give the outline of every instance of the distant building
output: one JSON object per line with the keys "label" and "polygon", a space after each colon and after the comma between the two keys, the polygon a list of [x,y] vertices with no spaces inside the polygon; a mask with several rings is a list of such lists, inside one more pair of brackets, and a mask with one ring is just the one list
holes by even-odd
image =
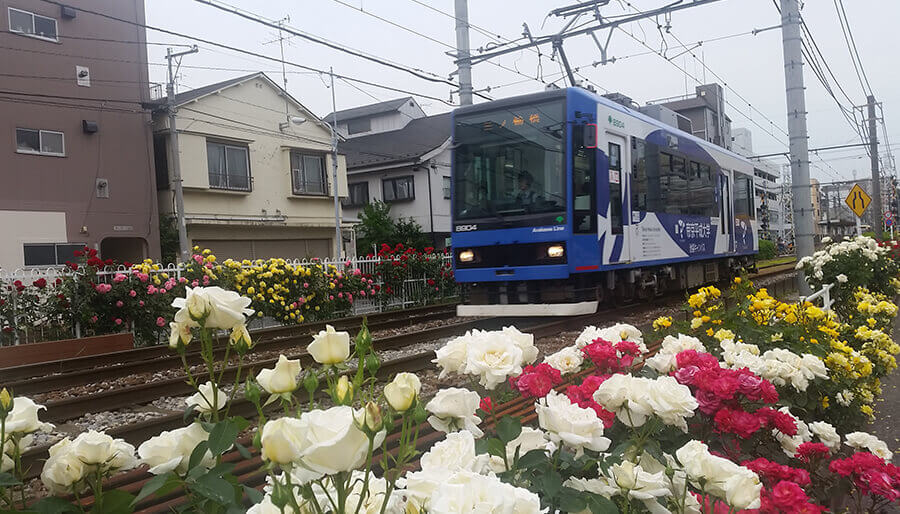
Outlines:
{"label": "distant building", "polygon": [[[353,138],[401,129],[413,119],[424,117],[425,113],[412,97],[405,97],[337,112],[337,132],[346,138]],[[324,119],[327,123],[332,123],[335,113],[329,113]]]}
{"label": "distant building", "polygon": [[[787,211],[788,207],[784,197],[787,193],[780,182],[781,172],[779,165],[769,159],[754,159],[754,172],[755,196],[757,216],[760,226],[760,237],[775,241],[779,238],[783,238],[790,229],[789,219]],[[746,128],[737,128],[732,131],[732,150],[746,157],[754,156],[752,137],[752,131]]]}
{"label": "distant building", "polygon": [[[73,252],[86,245],[100,250],[102,256],[128,262],[159,255],[158,219],[155,195],[150,113],[142,106],[150,101],[145,37],[144,0],[70,0],[64,6],[37,0],[0,1],[0,47],[3,74],[0,78],[0,143],[3,178],[0,196],[0,267],[8,270],[26,266],[48,266],[76,260]],[[83,11],[81,7],[124,20],[114,21]]]}
{"label": "distant building", "polygon": [[[188,237],[192,244],[210,249],[222,258],[249,259],[275,257],[296,258],[333,256],[335,231],[330,127],[262,73],[255,73],[177,94],[174,98],[177,114],[178,139]],[[171,166],[173,151],[169,143],[168,120],[163,109],[154,118],[154,132],[159,210],[166,216],[174,212]],[[338,189],[341,197],[346,197],[345,158],[338,154]]]}
{"label": "distant building", "polygon": [[[727,149],[732,149],[731,120],[725,112],[725,100],[723,88],[718,84],[707,84],[696,87],[695,94],[663,99],[650,102],[648,106],[641,108],[642,112],[652,116],[650,104],[662,106],[690,120],[691,133],[695,136]],[[684,131],[687,127],[682,124],[676,125]]]}
{"label": "distant building", "polygon": [[[348,216],[358,216],[364,206],[375,199],[391,204],[391,215],[395,218],[411,218],[421,226],[424,232],[430,235],[435,246],[443,249],[450,232],[450,150],[451,122],[449,113],[426,117],[411,98],[402,103],[388,110],[383,106],[389,102],[343,111],[353,113],[368,112],[373,119],[392,120],[399,126],[392,130],[381,130],[369,135],[355,135],[341,144],[339,149],[347,155],[349,196],[344,205]],[[372,121],[370,125],[384,127],[385,123]],[[341,126],[341,113],[338,113],[338,126]],[[357,117],[362,125],[365,117]]]}

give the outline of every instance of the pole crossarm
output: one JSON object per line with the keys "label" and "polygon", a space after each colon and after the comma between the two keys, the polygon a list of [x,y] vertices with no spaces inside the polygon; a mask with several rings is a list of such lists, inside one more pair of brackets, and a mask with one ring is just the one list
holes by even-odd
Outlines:
{"label": "pole crossarm", "polygon": [[[468,58],[460,57],[454,63],[467,62],[473,65],[499,56],[526,49],[549,44],[553,45],[555,41],[562,41],[568,38],[591,33],[608,28],[612,29],[623,25],[641,20],[717,2],[722,0],[696,0],[689,2],[679,0],[668,5],[658,8],[613,20],[601,21],[598,24],[552,35],[534,37],[528,42],[515,46],[482,53]],[[590,5],[590,9],[594,9],[597,5]]]}

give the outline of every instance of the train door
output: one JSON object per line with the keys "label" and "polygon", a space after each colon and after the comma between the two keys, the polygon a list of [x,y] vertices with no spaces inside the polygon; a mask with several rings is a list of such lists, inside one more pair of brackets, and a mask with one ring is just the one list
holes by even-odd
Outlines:
{"label": "train door", "polygon": [[609,160],[610,234],[612,247],[609,262],[611,264],[631,261],[630,228],[628,217],[630,210],[628,200],[630,179],[630,166],[624,163],[630,163],[629,151],[630,147],[625,137],[607,131],[607,153]]}
{"label": "train door", "polygon": [[728,170],[723,169],[719,176],[720,186],[720,196],[721,200],[720,207],[720,233],[725,237],[727,254],[734,252],[734,222],[733,209],[732,186],[732,172]]}

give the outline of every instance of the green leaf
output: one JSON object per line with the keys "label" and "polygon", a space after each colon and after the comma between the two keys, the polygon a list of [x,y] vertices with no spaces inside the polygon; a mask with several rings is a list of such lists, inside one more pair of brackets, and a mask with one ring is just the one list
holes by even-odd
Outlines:
{"label": "green leaf", "polygon": [[559,494],[563,487],[563,480],[561,475],[556,470],[550,470],[545,473],[541,479],[544,493],[547,498],[555,498]]}
{"label": "green leaf", "polygon": [[40,514],[53,514],[74,513],[81,512],[78,508],[59,497],[45,497],[30,507],[32,510]]}
{"label": "green leaf", "polygon": [[116,489],[112,489],[103,492],[100,502],[95,504],[91,511],[92,513],[103,514],[131,514],[133,511],[133,501],[135,497],[131,494],[125,491]]}
{"label": "green leaf", "polygon": [[233,486],[227,481],[221,478],[211,475],[206,475],[199,479],[196,483],[191,486],[191,490],[197,494],[222,505],[227,505],[235,502],[235,491]]}
{"label": "green leaf", "polygon": [[5,473],[0,473],[0,487],[5,487],[17,485],[22,483],[16,479],[12,474],[3,472]]}
{"label": "green leaf", "polygon": [[527,452],[518,459],[518,468],[525,469],[537,468],[549,461],[549,458],[545,450],[539,449],[535,449]]}
{"label": "green leaf", "polygon": [[237,427],[239,432],[244,430],[250,426],[250,421],[245,418],[241,416],[235,416],[230,419]]}
{"label": "green leaf", "polygon": [[484,454],[488,453],[488,438],[483,438],[475,440],[475,449],[476,455]]}
{"label": "green leaf", "polygon": [[208,440],[209,451],[215,456],[220,455],[231,447],[234,443],[239,431],[237,425],[229,420],[218,422],[211,430]]}
{"label": "green leaf", "polygon": [[504,442],[499,439],[495,438],[490,438],[487,443],[488,454],[496,456],[502,459],[506,457],[506,446]]}
{"label": "green leaf", "polygon": [[618,514],[620,509],[609,499],[600,495],[591,493],[587,493],[587,506],[590,510],[592,514]]}
{"label": "green leaf", "polygon": [[246,447],[241,444],[237,442],[235,442],[235,446],[239,454],[240,454],[242,458],[247,459],[253,458],[252,457],[249,451]]}
{"label": "green leaf", "polygon": [[517,438],[521,433],[522,429],[520,419],[509,416],[504,416],[497,422],[497,435],[505,444]]}
{"label": "green leaf", "polygon": [[210,469],[208,473],[211,475],[221,477],[229,473],[234,469],[235,465],[236,464],[228,462],[224,462],[217,465]]}
{"label": "green leaf", "polygon": [[579,492],[569,488],[563,488],[563,494],[560,495],[559,501],[559,505],[562,511],[567,512],[581,512],[587,508],[587,500]]}
{"label": "green leaf", "polygon": [[172,473],[170,472],[159,475],[157,475],[147,481],[133,501],[133,504],[136,504],[145,498],[157,492],[170,481],[174,481],[177,486],[177,477]]}
{"label": "green leaf", "polygon": [[256,489],[246,486],[242,486],[244,490],[244,494],[249,498],[252,503],[256,504],[262,502],[264,497],[263,493]]}
{"label": "green leaf", "polygon": [[189,462],[188,469],[191,470],[198,466],[204,459],[205,455],[209,448],[208,441],[201,441],[194,449],[190,457]]}

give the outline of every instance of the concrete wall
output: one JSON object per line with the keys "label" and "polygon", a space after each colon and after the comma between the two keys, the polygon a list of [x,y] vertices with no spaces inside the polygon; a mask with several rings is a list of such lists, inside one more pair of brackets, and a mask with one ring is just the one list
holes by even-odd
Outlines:
{"label": "concrete wall", "polygon": [[[58,43],[18,34],[0,33],[0,52],[4,76],[0,77],[0,90],[18,92],[0,100],[0,160],[4,183],[0,190],[0,211],[12,211],[18,220],[27,211],[63,213],[64,233],[53,232],[55,243],[83,243],[99,248],[104,238],[137,238],[140,255],[115,255],[119,258],[134,260],[160,254],[149,114],[140,105],[149,99],[145,46],[138,44],[109,43],[84,38],[102,38],[133,41],[145,41],[144,30],[132,25],[112,21],[79,11],[73,19],[62,18],[59,6],[36,0],[0,0],[0,28],[9,31],[8,6],[57,19]],[[16,153],[16,127],[60,131],[65,133],[65,157]],[[143,0],[73,0],[69,4],[144,23]],[[0,224],[0,239],[30,237],[23,227],[35,228],[41,223],[24,220],[24,225]],[[3,251],[0,266],[9,267],[20,265],[24,256],[20,245]],[[90,88],[76,84],[76,65],[89,68]],[[96,179],[107,179],[109,198],[97,197]],[[83,119],[98,123],[98,132],[86,135],[81,128]],[[39,230],[31,233],[38,239],[46,236]]]}
{"label": "concrete wall", "polygon": [[[309,228],[309,233],[293,230],[288,238],[329,237],[333,246],[334,230],[334,215],[331,144],[329,127],[315,123],[315,116],[293,104],[289,104],[290,115],[306,118],[306,123],[291,126],[283,133],[278,127],[285,119],[283,97],[264,78],[257,78],[179,107],[177,122],[188,234],[191,240],[210,239],[210,231],[226,234],[222,225],[282,228]],[[252,187],[250,192],[210,189],[208,176],[207,139],[229,142],[248,146]],[[293,195],[290,165],[290,153],[292,149],[324,155],[328,187],[325,195]],[[347,193],[345,156],[338,155],[338,192],[343,198]],[[159,192],[160,212],[173,213],[173,193],[167,189]],[[155,125],[157,134],[167,129],[166,117],[157,117]],[[252,239],[258,232],[250,231],[239,237]],[[208,225],[201,233],[196,227]]]}

